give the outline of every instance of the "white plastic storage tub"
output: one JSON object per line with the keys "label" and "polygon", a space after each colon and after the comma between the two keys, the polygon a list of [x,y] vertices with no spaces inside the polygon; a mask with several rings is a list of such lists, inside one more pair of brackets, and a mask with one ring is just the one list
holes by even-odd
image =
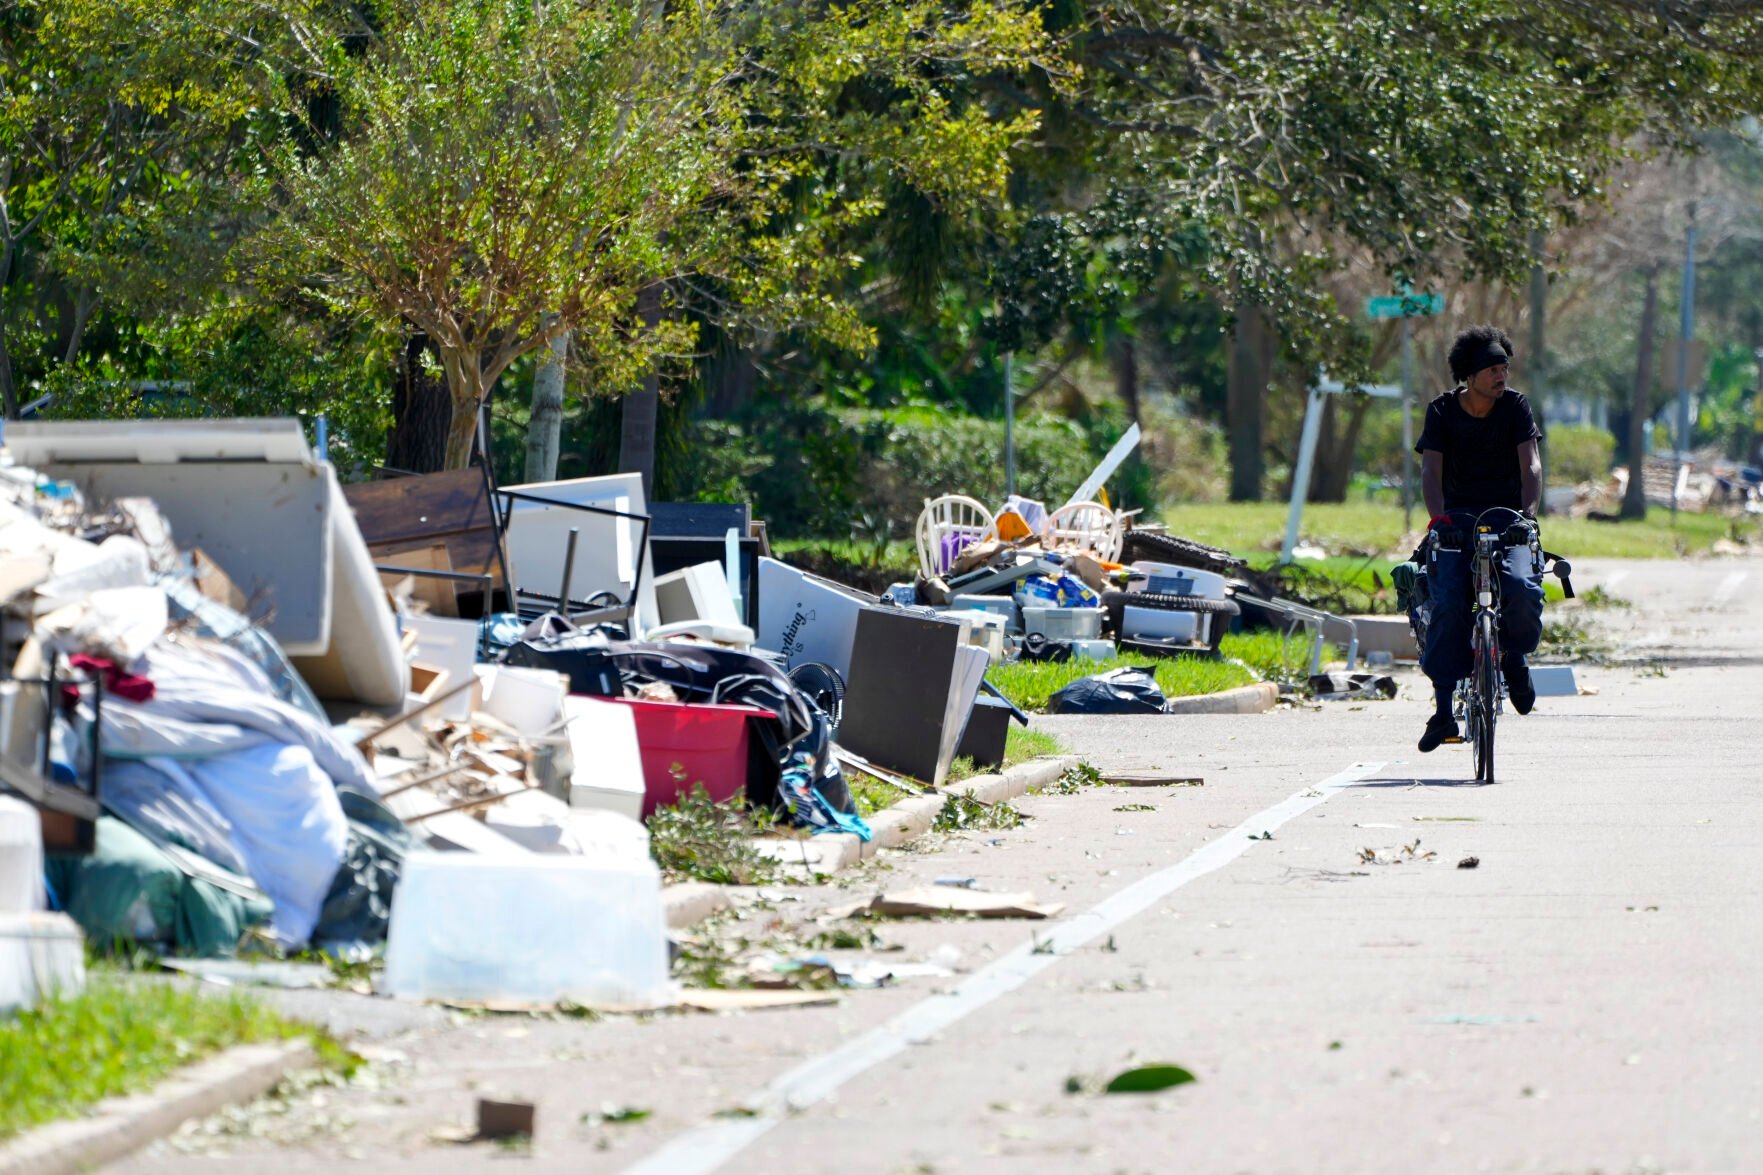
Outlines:
{"label": "white plastic storage tub", "polygon": [[384,976],[385,991],[403,997],[546,1004],[566,999],[585,1004],[651,1007],[668,1001],[668,965],[660,876],[653,862],[612,855],[591,858],[554,855],[488,858],[461,853],[414,852],[408,857],[393,903]]}
{"label": "white plastic storage tub", "polygon": [[1042,635],[1051,640],[1093,640],[1099,638],[1103,614],[1102,609],[1095,607],[1060,608],[1056,607],[1042,608],[1026,607],[1022,610],[1025,633]]}
{"label": "white plastic storage tub", "polygon": [[[1222,599],[1226,597],[1226,579],[1216,573],[1170,564],[1145,561],[1132,564],[1134,570],[1145,573],[1146,580],[1133,580],[1129,590],[1153,592],[1162,594],[1194,596],[1211,599]],[[1178,581],[1185,581],[1187,590],[1178,591],[1173,589],[1182,584]]]}
{"label": "white plastic storage tub", "polygon": [[1121,627],[1123,636],[1168,639],[1180,641],[1195,641],[1198,630],[1198,614],[1191,612],[1173,611],[1125,605],[1122,611]]}
{"label": "white plastic storage tub", "polygon": [[973,610],[990,612],[1002,616],[1009,632],[1021,631],[1023,622],[1022,611],[1012,596],[972,594],[957,594],[951,598],[951,610]]}

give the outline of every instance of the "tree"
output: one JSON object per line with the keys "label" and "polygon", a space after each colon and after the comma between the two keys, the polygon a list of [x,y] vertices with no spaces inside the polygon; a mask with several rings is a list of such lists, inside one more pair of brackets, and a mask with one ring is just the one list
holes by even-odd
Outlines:
{"label": "tree", "polygon": [[173,6],[150,0],[5,0],[0,5],[0,289],[0,402],[11,419],[19,409],[16,333],[34,281],[37,302],[60,305],[53,353],[66,363],[77,357],[88,324],[104,295],[171,296],[223,252],[207,233],[191,225],[217,212],[223,200],[215,165],[231,156],[224,143],[250,109],[251,86],[232,38],[218,30],[213,3],[203,0]]}
{"label": "tree", "polygon": [[[799,322],[860,344],[871,337],[850,309],[827,296],[829,280],[850,263],[824,249],[828,227],[877,213],[861,170],[866,159],[940,197],[997,191],[1003,181],[1005,148],[1033,122],[951,104],[938,93],[938,71],[1011,65],[1036,48],[1036,23],[1002,7],[862,2],[829,9],[806,3],[682,5],[658,19],[637,5],[516,0],[411,0],[395,10],[358,60],[332,53],[343,132],[332,142],[315,132],[291,138],[273,155],[266,192],[279,217],[252,260],[259,273],[278,271],[324,293],[340,310],[424,331],[438,352],[453,404],[445,458],[450,468],[468,460],[478,405],[507,366],[568,331],[577,359],[606,386],[634,386],[666,358],[691,354],[694,331],[672,308],[712,288],[732,317]],[[660,314],[638,310],[643,290],[662,301]],[[868,104],[844,100],[861,84],[875,92]]]}

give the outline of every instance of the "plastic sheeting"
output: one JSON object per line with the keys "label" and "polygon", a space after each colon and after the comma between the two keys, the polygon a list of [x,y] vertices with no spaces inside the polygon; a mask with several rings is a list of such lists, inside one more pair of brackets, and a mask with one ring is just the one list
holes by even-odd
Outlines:
{"label": "plastic sheeting", "polygon": [[156,682],[156,696],[145,704],[107,698],[103,710],[103,745],[108,758],[120,760],[106,788],[106,802],[120,814],[219,864],[238,863],[274,903],[271,931],[284,945],[297,946],[308,941],[346,852],[349,830],[336,787],[374,795],[367,765],[353,747],[338,740],[322,722],[277,697],[268,677],[245,656],[219,643],[182,637],[157,643],[133,669]]}

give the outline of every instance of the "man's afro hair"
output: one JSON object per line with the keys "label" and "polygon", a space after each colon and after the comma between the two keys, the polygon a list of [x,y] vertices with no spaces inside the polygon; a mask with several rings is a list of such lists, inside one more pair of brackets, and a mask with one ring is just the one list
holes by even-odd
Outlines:
{"label": "man's afro hair", "polygon": [[1466,329],[1457,335],[1448,354],[1448,361],[1453,378],[1460,382],[1489,365],[1484,363],[1477,365],[1477,359],[1484,354],[1490,345],[1496,345],[1504,350],[1509,359],[1514,353],[1513,343],[1505,331],[1492,325],[1479,325]]}

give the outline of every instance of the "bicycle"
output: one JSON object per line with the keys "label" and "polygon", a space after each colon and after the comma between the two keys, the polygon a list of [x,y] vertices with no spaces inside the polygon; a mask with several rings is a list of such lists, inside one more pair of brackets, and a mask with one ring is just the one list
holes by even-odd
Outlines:
{"label": "bicycle", "polygon": [[1494,783],[1495,729],[1506,691],[1500,668],[1500,578],[1498,566],[1514,549],[1528,548],[1538,574],[1554,573],[1561,581],[1565,598],[1573,598],[1570,562],[1541,548],[1535,524],[1517,512],[1505,507],[1494,507],[1478,514],[1473,525],[1473,548],[1469,551],[1472,592],[1470,622],[1472,668],[1469,676],[1457,681],[1454,692],[1454,714],[1465,733],[1455,741],[1470,743],[1476,780]]}

